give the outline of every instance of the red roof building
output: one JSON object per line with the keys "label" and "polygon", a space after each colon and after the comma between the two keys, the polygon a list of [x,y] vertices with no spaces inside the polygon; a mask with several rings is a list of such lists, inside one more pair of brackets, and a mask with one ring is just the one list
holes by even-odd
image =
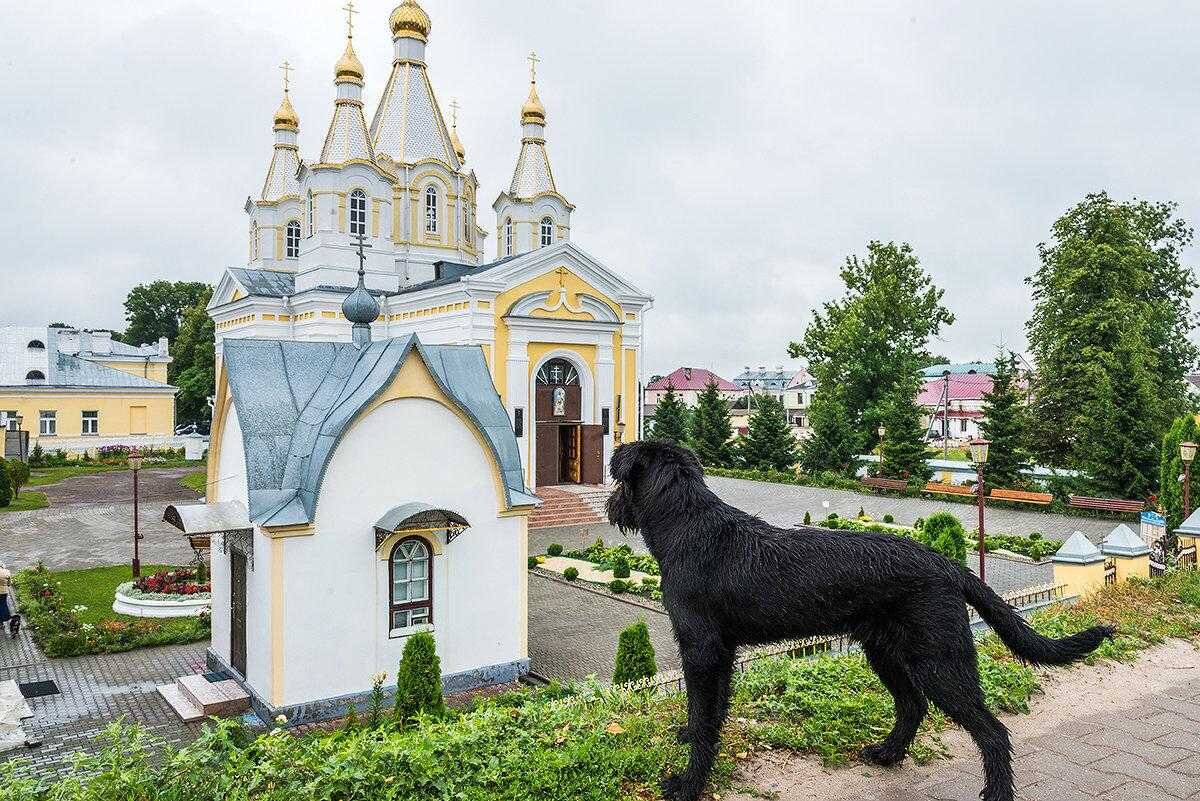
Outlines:
{"label": "red roof building", "polygon": [[686,390],[703,391],[709,383],[715,382],[719,390],[735,392],[742,392],[738,386],[705,368],[680,367],[668,375],[651,382],[646,386],[646,390],[660,390],[665,391],[669,385],[678,392]]}

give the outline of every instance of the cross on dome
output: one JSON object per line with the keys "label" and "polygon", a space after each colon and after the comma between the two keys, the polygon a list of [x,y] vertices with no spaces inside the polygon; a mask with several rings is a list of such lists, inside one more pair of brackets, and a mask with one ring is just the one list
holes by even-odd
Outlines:
{"label": "cross on dome", "polygon": [[536,83],[536,65],[541,59],[536,54],[536,52],[531,50],[527,58],[530,63],[530,77],[531,83]]}
{"label": "cross on dome", "polygon": [[286,94],[289,90],[289,81],[290,77],[289,73],[294,69],[290,64],[286,59],[279,68],[284,72],[284,91]]}
{"label": "cross on dome", "polygon": [[347,4],[341,8],[347,13],[346,25],[347,23],[347,38],[352,38],[353,20],[353,14],[359,13],[354,7],[353,0],[348,0]]}

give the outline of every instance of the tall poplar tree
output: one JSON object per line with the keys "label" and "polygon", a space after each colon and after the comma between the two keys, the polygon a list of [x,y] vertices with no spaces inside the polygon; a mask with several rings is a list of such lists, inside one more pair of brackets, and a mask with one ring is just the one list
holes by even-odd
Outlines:
{"label": "tall poplar tree", "polygon": [[738,446],[738,456],[746,467],[754,470],[791,472],[798,459],[797,441],[788,423],[785,410],[781,401],[769,395],[754,395],[753,402],[754,409],[749,418],[747,435],[740,440]]}
{"label": "tall poplar tree", "polygon": [[688,437],[689,410],[675,391],[673,385],[668,382],[667,390],[656,406],[652,422],[650,440],[667,441],[682,445],[687,443]]}
{"label": "tall poplar tree", "polygon": [[704,466],[727,467],[732,463],[733,449],[730,442],[731,436],[730,411],[729,403],[720,393],[715,381],[710,381],[699,395],[697,406],[692,414],[691,446]]}
{"label": "tall poplar tree", "polygon": [[1025,471],[1028,467],[1024,444],[1026,436],[1025,405],[1025,392],[1021,382],[1015,353],[1010,351],[1007,355],[1000,354],[995,361],[996,370],[991,391],[983,395],[983,419],[980,426],[982,436],[990,441],[985,480],[988,486],[1017,489],[1029,484]]}

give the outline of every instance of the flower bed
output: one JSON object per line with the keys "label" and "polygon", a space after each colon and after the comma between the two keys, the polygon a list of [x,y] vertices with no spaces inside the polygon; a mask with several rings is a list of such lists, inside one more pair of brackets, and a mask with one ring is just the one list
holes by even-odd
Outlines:
{"label": "flower bed", "polygon": [[196,567],[182,567],[168,570],[159,570],[150,575],[138,578],[129,583],[133,589],[145,595],[190,596],[200,593],[207,595],[212,588],[208,581],[200,581]]}

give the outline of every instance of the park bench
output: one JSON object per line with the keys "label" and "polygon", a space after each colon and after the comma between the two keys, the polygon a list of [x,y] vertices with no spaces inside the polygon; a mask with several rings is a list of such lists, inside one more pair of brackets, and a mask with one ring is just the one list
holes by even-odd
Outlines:
{"label": "park bench", "polygon": [[878,477],[865,477],[861,479],[861,483],[866,486],[873,489],[882,489],[898,491],[902,491],[907,488],[908,482],[902,479],[889,479]]}
{"label": "park bench", "polygon": [[1041,505],[1049,505],[1053,500],[1053,495],[1049,493],[1023,491],[999,488],[993,488],[988,495],[993,499]]}
{"label": "park bench", "polygon": [[1142,511],[1145,505],[1143,501],[1127,500],[1073,495],[1069,495],[1069,504],[1071,508],[1122,513],[1134,513]]}
{"label": "park bench", "polygon": [[928,482],[923,489],[927,492],[940,494],[972,496],[975,494],[972,488],[968,486],[939,482]]}

